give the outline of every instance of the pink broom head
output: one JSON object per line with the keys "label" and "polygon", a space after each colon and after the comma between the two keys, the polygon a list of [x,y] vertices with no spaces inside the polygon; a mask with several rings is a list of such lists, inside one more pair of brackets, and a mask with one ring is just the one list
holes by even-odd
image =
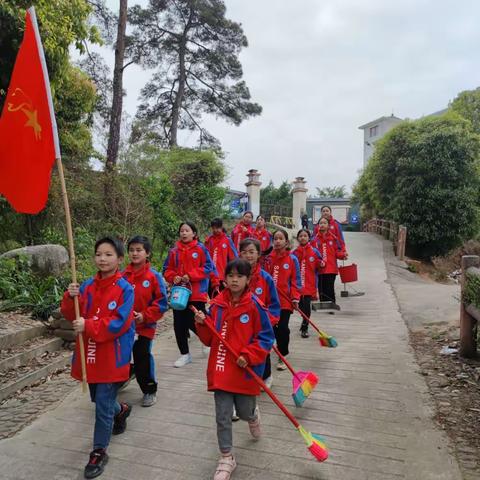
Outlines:
{"label": "pink broom head", "polygon": [[317,435],[311,433],[307,431],[299,424],[298,430],[305,442],[310,453],[315,457],[317,461],[321,462],[325,461],[328,457],[328,450],[324,439]]}
{"label": "pink broom head", "polygon": [[315,373],[311,372],[299,372],[296,376],[302,375],[302,381],[295,386],[295,390],[292,394],[292,397],[296,406],[301,407],[312,392],[318,383],[319,379]]}

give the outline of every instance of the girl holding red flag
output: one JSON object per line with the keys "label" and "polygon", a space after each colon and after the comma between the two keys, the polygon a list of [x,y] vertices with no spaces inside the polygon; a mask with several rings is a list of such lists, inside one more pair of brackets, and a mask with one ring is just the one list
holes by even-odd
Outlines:
{"label": "girl holding red flag", "polygon": [[[111,237],[104,237],[95,243],[95,263],[98,269],[96,276],[87,280],[80,285],[71,282],[61,304],[61,312],[67,320],[72,321],[75,332],[84,335],[85,343],[86,372],[91,399],[95,404],[95,422],[93,444],[93,450],[84,471],[85,478],[94,478],[102,474],[108,459],[106,451],[112,434],[121,434],[125,431],[127,418],[130,414],[132,407],[126,403],[118,403],[117,398],[118,388],[129,378],[130,368],[130,361],[135,332],[135,324],[133,320],[134,291],[131,285],[124,279],[119,271],[119,267],[123,261],[124,248],[121,242]],[[72,360],[72,376],[81,381],[79,342],[77,342],[75,353]],[[73,299],[79,296],[80,318],[76,319]]]}
{"label": "girl holding red flag", "polygon": [[[248,285],[251,277],[251,266],[246,260],[236,259],[227,265],[225,270],[227,288],[212,300],[208,319],[202,311],[195,314],[198,334],[202,342],[211,348],[207,370],[208,391],[214,391],[218,443],[221,455],[213,480],[229,480],[236,467],[236,462],[232,452],[233,443],[232,432],[232,412],[234,405],[240,418],[248,422],[249,432],[255,440],[261,436],[260,418],[255,398],[260,394],[260,388],[253,378],[244,371],[245,366],[251,366],[257,375],[262,375],[266,356],[274,344],[274,335],[267,310],[250,290]],[[216,329],[232,346],[240,355],[235,359],[204,323],[211,322]]]}
{"label": "girl holding red flag", "polygon": [[336,303],[335,291],[334,286],[337,274],[338,274],[337,259],[347,259],[348,255],[345,249],[345,244],[339,241],[331,231],[329,223],[326,218],[321,218],[318,224],[319,228],[319,232],[314,240],[312,240],[312,244],[318,249],[322,256],[325,266],[321,268],[318,280],[318,289],[320,301],[331,302]]}
{"label": "girl holding red flag", "polygon": [[250,211],[246,211],[243,215],[242,219],[234,228],[231,234],[231,237],[235,247],[238,252],[240,243],[243,239],[248,238],[255,238],[255,230],[252,226],[253,218],[253,213]]}
{"label": "girl holding red flag", "polygon": [[[298,306],[300,298],[300,285],[301,285],[299,264],[297,258],[289,252],[289,240],[287,232],[282,229],[277,229],[273,235],[273,250],[269,257],[269,262],[268,267],[278,292],[281,305],[280,319],[274,330],[277,342],[278,349],[282,355],[287,356],[289,352],[289,341],[290,337],[289,322],[292,311]],[[277,366],[277,370],[285,370],[287,367],[279,358]]]}
{"label": "girl holding red flag", "polygon": [[[197,310],[206,311],[205,306],[208,299],[208,293],[209,279],[212,273],[216,271],[208,251],[204,245],[198,241],[198,232],[196,227],[193,223],[186,221],[181,223],[178,231],[179,235],[179,240],[174,247],[170,250],[163,267],[163,274],[166,281],[173,285],[183,285],[191,289],[191,295],[189,299],[189,305],[193,305]],[[178,368],[191,363],[192,359],[189,350],[188,340],[189,330],[196,332],[193,312],[188,307],[183,310],[173,310],[175,335],[178,347],[181,355],[173,365]]]}
{"label": "girl holding red flag", "polygon": [[[300,266],[301,288],[301,296],[299,304],[299,308],[307,317],[311,317],[311,299],[317,297],[317,286],[318,280],[317,275],[321,268],[325,266],[321,255],[317,248],[313,247],[310,243],[310,231],[307,229],[300,229],[297,235],[297,239],[300,245],[291,253],[297,257]],[[300,330],[302,338],[308,338],[308,322],[303,319]]]}

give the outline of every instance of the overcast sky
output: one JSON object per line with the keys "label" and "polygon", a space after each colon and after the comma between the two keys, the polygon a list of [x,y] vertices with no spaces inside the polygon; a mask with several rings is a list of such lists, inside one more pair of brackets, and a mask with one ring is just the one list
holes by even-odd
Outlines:
{"label": "overcast sky", "polygon": [[[265,185],[271,178],[277,186],[281,181],[304,175],[312,194],[317,186],[353,185],[363,162],[363,133],[357,127],[386,114],[414,118],[443,109],[460,91],[475,88],[480,84],[480,27],[480,2],[473,0],[295,0],[226,0],[227,17],[241,23],[250,45],[241,54],[244,76],[254,100],[263,106],[263,114],[236,127],[213,118],[205,118],[205,125],[222,143],[230,173],[227,184],[234,188],[243,190],[249,168],[257,168]],[[127,94],[125,106],[130,115],[135,114],[139,91],[151,74],[130,66],[123,81]],[[117,9],[119,0],[107,0],[111,7]],[[130,0],[129,5],[136,3],[147,5],[147,0]]]}

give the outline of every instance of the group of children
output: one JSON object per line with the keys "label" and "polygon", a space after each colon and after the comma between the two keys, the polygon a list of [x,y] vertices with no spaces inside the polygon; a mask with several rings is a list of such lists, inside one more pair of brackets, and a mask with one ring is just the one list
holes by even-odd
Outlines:
{"label": "group of children", "polygon": [[[313,237],[308,229],[303,228],[297,233],[298,247],[291,251],[287,231],[278,228],[272,235],[265,227],[265,221],[260,215],[256,220],[256,229],[252,226],[253,214],[247,211],[229,238],[220,219],[211,221],[211,234],[202,244],[198,239],[197,227],[190,222],[183,222],[178,229],[179,240],[169,252],[163,267],[163,278],[150,264],[151,245],[147,237],[137,236],[130,239],[127,245],[130,264],[122,271],[124,248],[121,242],[111,237],[104,237],[95,243],[95,263],[99,273],[79,286],[72,283],[65,294],[61,306],[65,318],[71,320],[75,331],[83,336],[87,375],[91,398],[95,405],[95,420],[93,448],[84,471],[85,478],[95,478],[102,473],[108,460],[107,449],[111,436],[123,433],[132,408],[129,404],[116,401],[118,390],[130,378],[133,370],[143,394],[142,405],[148,407],[156,402],[157,385],[153,358],[151,351],[156,325],[168,308],[166,281],[170,286],[179,285],[187,287],[191,291],[187,308],[173,311],[175,335],[180,356],[173,365],[179,368],[192,362],[188,341],[190,332],[197,334],[209,355],[207,371],[208,390],[214,392],[218,441],[221,456],[213,480],[228,480],[237,466],[232,451],[232,421],[240,418],[247,421],[251,435],[256,439],[261,435],[260,419],[256,399],[260,392],[259,386],[244,368],[249,366],[271,386],[273,381],[270,354],[275,341],[282,356],[288,355],[290,339],[289,318],[296,308],[310,317],[312,300],[319,294],[320,300],[335,301],[334,283],[337,272],[337,259],[347,256],[340,227],[331,215],[330,207],[324,207],[325,212]],[[231,356],[211,330],[212,326],[238,351],[238,358]],[[72,362],[72,376],[81,380],[79,341]],[[301,337],[308,338],[308,323],[304,321],[301,327]],[[74,303],[76,296],[80,305],[80,317],[76,318]],[[287,367],[279,358],[276,368],[283,371]]]}

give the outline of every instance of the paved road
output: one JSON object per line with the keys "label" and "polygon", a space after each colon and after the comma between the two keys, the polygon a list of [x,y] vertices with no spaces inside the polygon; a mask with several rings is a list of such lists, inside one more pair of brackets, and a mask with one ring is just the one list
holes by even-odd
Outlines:
{"label": "paved road", "polygon": [[[330,459],[322,465],[313,461],[295,431],[266,396],[260,398],[264,436],[258,443],[251,440],[245,424],[238,422],[234,428],[234,440],[239,467],[232,478],[263,480],[317,479],[322,480],[461,480],[456,460],[451,456],[446,436],[433,424],[430,398],[409,346],[407,329],[398,311],[398,305],[387,281],[381,241],[368,234],[351,234],[346,237],[352,260],[359,264],[360,280],[354,287],[366,292],[366,296],[338,299],[343,310],[334,315],[315,313],[314,317],[324,330],[334,335],[340,344],[337,349],[320,348],[315,338],[301,339],[296,332],[300,321],[297,317],[292,318],[293,342],[291,361],[297,368],[314,370],[321,376],[321,383],[302,409],[294,410],[304,427],[327,438],[331,453]],[[217,461],[217,450],[212,396],[205,391],[205,364],[198,341],[192,341],[193,364],[178,370],[170,366],[177,355],[171,332],[165,332],[154,347],[160,378],[159,402],[153,407],[146,409],[139,406],[140,395],[136,385],[130,385],[122,394],[122,398],[136,404],[126,433],[113,439],[109,451],[111,459],[102,479],[202,480],[211,478]],[[82,470],[90,449],[93,409],[87,398],[77,390],[58,407],[44,415],[14,438],[0,441],[0,478],[7,480],[82,479]],[[275,374],[274,390],[291,407],[289,372]]]}

